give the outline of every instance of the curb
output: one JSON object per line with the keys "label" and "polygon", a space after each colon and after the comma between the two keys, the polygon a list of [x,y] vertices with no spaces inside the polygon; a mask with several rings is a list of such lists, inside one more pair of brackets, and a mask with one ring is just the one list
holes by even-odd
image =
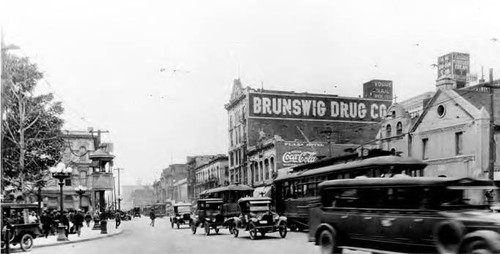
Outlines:
{"label": "curb", "polygon": [[121,230],[121,231],[110,234],[108,234],[100,236],[84,239],[80,239],[68,241],[63,241],[52,243],[40,245],[34,245],[33,247],[34,249],[37,248],[49,247],[54,246],[71,244],[75,243],[84,242],[101,239],[105,238],[112,237],[122,234],[124,231],[125,230]]}

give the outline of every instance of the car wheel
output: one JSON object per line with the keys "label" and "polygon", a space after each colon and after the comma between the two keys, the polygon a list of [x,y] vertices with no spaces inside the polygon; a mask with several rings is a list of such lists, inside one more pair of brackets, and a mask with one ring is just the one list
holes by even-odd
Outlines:
{"label": "car wheel", "polygon": [[336,238],[336,232],[333,232],[328,230],[324,230],[320,233],[319,238],[319,244],[321,248],[321,253],[324,254],[340,253],[340,252],[337,247]]}
{"label": "car wheel", "polygon": [[20,246],[23,251],[30,251],[32,249],[33,245],[33,237],[29,234],[24,234],[21,239],[20,244]]}
{"label": "car wheel", "polygon": [[249,225],[249,230],[250,238],[253,240],[255,240],[257,236],[257,230],[254,223],[252,221]]}
{"label": "car wheel", "polygon": [[460,222],[454,221],[443,221],[436,226],[434,233],[434,239],[437,243],[436,246],[439,253],[457,253],[459,249],[460,243],[465,231],[464,226]]}
{"label": "car wheel", "polygon": [[235,226],[232,230],[232,233],[235,238],[238,237],[239,233],[239,231]]}
{"label": "car wheel", "polygon": [[196,227],[195,223],[191,223],[191,229],[193,234],[196,234],[197,227]]}
{"label": "car wheel", "polygon": [[218,229],[215,225],[214,229],[217,235],[219,232],[219,227]]}
{"label": "car wheel", "polygon": [[487,242],[483,240],[478,240],[470,243],[466,246],[466,254],[492,254],[493,252]]}
{"label": "car wheel", "polygon": [[205,222],[204,225],[205,233],[207,236],[210,235],[210,227],[209,223]]}
{"label": "car wheel", "polygon": [[265,230],[261,230],[259,231],[262,237],[265,237],[266,233],[266,231]]}

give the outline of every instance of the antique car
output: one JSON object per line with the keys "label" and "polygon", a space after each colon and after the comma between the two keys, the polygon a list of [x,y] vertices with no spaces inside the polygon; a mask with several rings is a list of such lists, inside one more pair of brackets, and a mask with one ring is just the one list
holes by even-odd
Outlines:
{"label": "antique car", "polygon": [[500,253],[500,214],[493,212],[490,208],[489,201],[485,194],[496,188],[492,181],[467,178],[426,177],[406,177],[388,178],[365,178],[330,180],[319,184],[321,202],[317,207],[311,208],[309,240],[320,246],[322,253],[340,253],[342,249],[352,249],[376,253],[383,252],[430,253]]}
{"label": "antique car", "polygon": [[170,217],[170,220],[172,228],[174,228],[174,225],[177,225],[177,228],[180,228],[180,225],[189,225],[191,228],[192,220],[191,216],[192,210],[192,208],[190,203],[178,203],[173,205],[173,216]]}
{"label": "antique car", "polygon": [[30,251],[33,247],[35,237],[42,235],[39,222],[32,222],[30,223],[28,215],[30,211],[39,211],[38,205],[34,204],[1,203],[2,222],[1,229],[2,230],[1,237],[1,248],[4,249],[7,243],[6,234],[7,228],[9,232],[8,242],[14,246],[18,244],[23,251]]}
{"label": "antique car", "polygon": [[204,230],[206,235],[210,235],[210,230],[213,229],[217,235],[219,231],[220,227],[224,227],[223,204],[224,204],[222,199],[214,198],[210,198],[208,199],[199,199],[197,203],[197,215],[193,218],[193,222],[191,225],[191,227],[193,234],[196,234],[197,227],[201,227],[205,229]]}
{"label": "antique car", "polygon": [[134,218],[137,217],[141,218],[139,217],[141,217],[141,212],[140,214],[141,210],[140,207],[134,207],[131,212],[132,213]]}
{"label": "antique car", "polygon": [[238,237],[239,233],[239,230],[249,231],[250,237],[252,240],[256,240],[258,231],[263,237],[267,233],[279,231],[281,238],[285,238],[287,233],[287,223],[286,225],[287,218],[283,216],[280,216],[276,213],[271,211],[270,207],[271,203],[271,199],[266,197],[248,197],[239,199],[238,203],[241,213],[239,217],[235,217],[231,230],[234,237]]}

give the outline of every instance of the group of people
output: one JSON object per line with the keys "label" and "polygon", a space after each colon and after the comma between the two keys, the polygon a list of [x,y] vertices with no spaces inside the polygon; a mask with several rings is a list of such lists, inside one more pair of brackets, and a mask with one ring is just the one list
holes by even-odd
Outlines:
{"label": "group of people", "polygon": [[51,234],[54,234],[59,223],[61,223],[65,228],[65,233],[67,237],[69,233],[76,233],[79,237],[81,234],[81,229],[83,226],[83,222],[86,221],[88,227],[92,217],[89,212],[86,214],[81,210],[76,211],[69,211],[71,212],[64,211],[61,217],[61,212],[45,211],[43,212],[41,218],[40,216],[40,221],[42,228],[43,235],[46,237]]}

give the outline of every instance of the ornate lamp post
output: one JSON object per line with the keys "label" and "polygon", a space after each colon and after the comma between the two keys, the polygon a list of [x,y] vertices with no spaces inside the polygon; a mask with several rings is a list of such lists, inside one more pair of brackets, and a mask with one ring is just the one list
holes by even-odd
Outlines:
{"label": "ornate lamp post", "polygon": [[71,167],[67,167],[64,163],[61,162],[56,165],[56,167],[52,167],[48,170],[52,173],[52,177],[53,177],[59,180],[60,192],[60,218],[58,230],[59,235],[58,236],[57,241],[67,241],[68,239],[65,233],[65,228],[63,224],[62,226],[63,208],[63,192],[64,180],[70,177],[72,172],[73,171]]}
{"label": "ornate lamp post", "polygon": [[83,195],[86,191],[86,187],[85,187],[81,185],[79,185],[79,186],[75,188],[75,192],[79,195],[79,209],[82,209],[82,197]]}

